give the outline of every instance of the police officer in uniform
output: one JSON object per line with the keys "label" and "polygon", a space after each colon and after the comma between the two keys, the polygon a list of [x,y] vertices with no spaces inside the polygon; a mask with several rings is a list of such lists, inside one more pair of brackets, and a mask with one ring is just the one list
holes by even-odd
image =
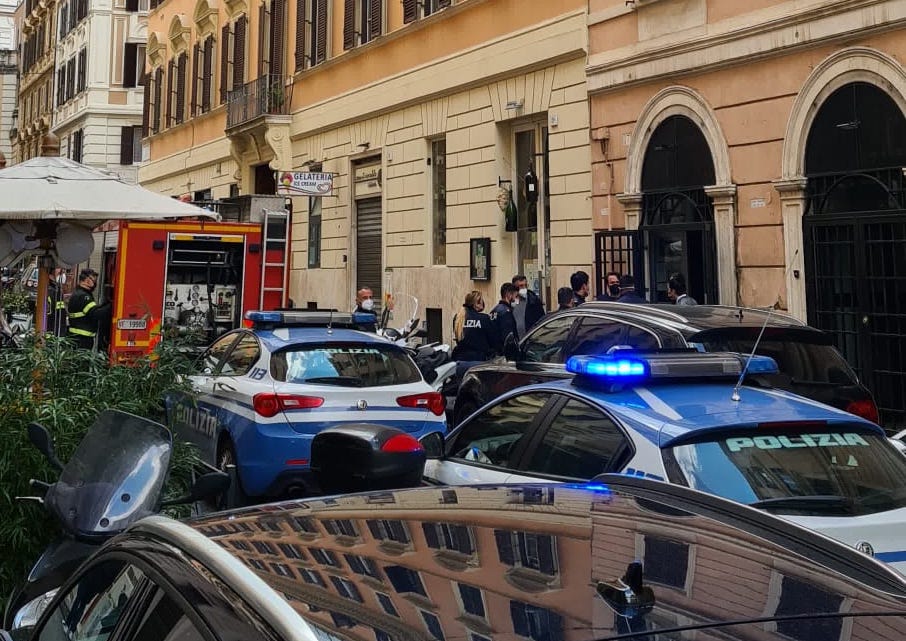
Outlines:
{"label": "police officer in uniform", "polygon": [[63,285],[65,282],[65,271],[61,268],[57,267],[50,270],[50,278],[48,284],[48,292],[46,308],[46,332],[55,336],[62,337],[67,335],[67,324],[66,320],[67,308],[67,304],[64,298]]}
{"label": "police officer in uniform", "polygon": [[518,288],[511,283],[504,283],[501,287],[500,293],[501,299],[499,303],[494,307],[490,314],[491,319],[497,327],[497,333],[500,341],[497,351],[502,354],[508,336],[511,334],[517,342],[520,338],[518,332],[517,325],[513,309],[513,305],[518,295]]}
{"label": "police officer in uniform", "polygon": [[496,326],[492,321],[489,315],[484,313],[485,306],[481,292],[475,290],[466,295],[462,310],[454,318],[454,336],[456,343],[451,355],[457,363],[457,376],[461,378],[462,374],[470,367],[478,363],[491,359],[496,355],[500,341],[497,335]]}
{"label": "police officer in uniform", "polygon": [[70,297],[67,309],[69,322],[69,331],[68,336],[76,341],[78,347],[89,349],[93,348],[99,325],[109,318],[109,302],[99,306],[92,295],[97,285],[98,273],[92,269],[84,269],[80,271],[78,284]]}

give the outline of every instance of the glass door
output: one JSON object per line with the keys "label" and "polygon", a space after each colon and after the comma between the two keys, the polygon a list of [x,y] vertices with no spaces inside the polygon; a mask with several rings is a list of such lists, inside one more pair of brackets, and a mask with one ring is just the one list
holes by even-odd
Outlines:
{"label": "glass door", "polygon": [[514,147],[516,175],[513,184],[513,192],[518,209],[516,239],[516,272],[526,275],[529,287],[541,297],[546,307],[550,308],[550,293],[547,278],[551,261],[550,252],[550,210],[548,158],[548,127],[541,122],[519,126],[514,133]]}

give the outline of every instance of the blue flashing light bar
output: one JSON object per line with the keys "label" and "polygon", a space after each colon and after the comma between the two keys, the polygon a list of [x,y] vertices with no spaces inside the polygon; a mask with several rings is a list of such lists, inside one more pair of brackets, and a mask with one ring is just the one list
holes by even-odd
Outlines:
{"label": "blue flashing light bar", "polygon": [[649,380],[690,379],[734,379],[739,377],[745,368],[746,374],[776,374],[779,370],[776,362],[770,357],[755,355],[750,359],[749,355],[729,352],[703,353],[691,352],[662,352],[629,354],[618,352],[610,355],[594,356],[574,356],[568,359],[566,365],[567,372],[574,374],[582,381],[598,381],[606,383],[636,383]]}
{"label": "blue flashing light bar", "polygon": [[269,311],[258,310],[246,312],[245,319],[257,328],[296,327],[327,327],[353,329],[362,329],[365,325],[373,328],[376,318],[373,314],[299,310],[281,311]]}

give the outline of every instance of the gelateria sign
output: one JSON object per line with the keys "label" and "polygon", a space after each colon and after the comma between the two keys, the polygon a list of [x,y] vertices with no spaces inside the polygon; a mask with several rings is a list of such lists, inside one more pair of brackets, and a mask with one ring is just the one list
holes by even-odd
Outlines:
{"label": "gelateria sign", "polygon": [[277,195],[294,196],[333,196],[333,174],[321,172],[278,172]]}

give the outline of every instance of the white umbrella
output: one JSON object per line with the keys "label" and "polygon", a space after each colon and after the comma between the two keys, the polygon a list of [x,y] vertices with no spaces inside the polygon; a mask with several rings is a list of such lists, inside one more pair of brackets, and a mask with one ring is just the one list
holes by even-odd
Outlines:
{"label": "white umbrella", "polygon": [[[192,217],[219,218],[214,212],[155,193],[140,186],[127,183],[112,173],[59,157],[59,142],[55,135],[47,135],[42,142],[42,156],[0,170],[0,261],[12,255],[21,255],[23,249],[49,257],[54,253],[64,262],[72,264],[86,260],[91,250],[90,229],[107,220],[164,219]],[[48,279],[47,262],[40,268],[35,317],[36,333],[41,334],[45,317]]]}

